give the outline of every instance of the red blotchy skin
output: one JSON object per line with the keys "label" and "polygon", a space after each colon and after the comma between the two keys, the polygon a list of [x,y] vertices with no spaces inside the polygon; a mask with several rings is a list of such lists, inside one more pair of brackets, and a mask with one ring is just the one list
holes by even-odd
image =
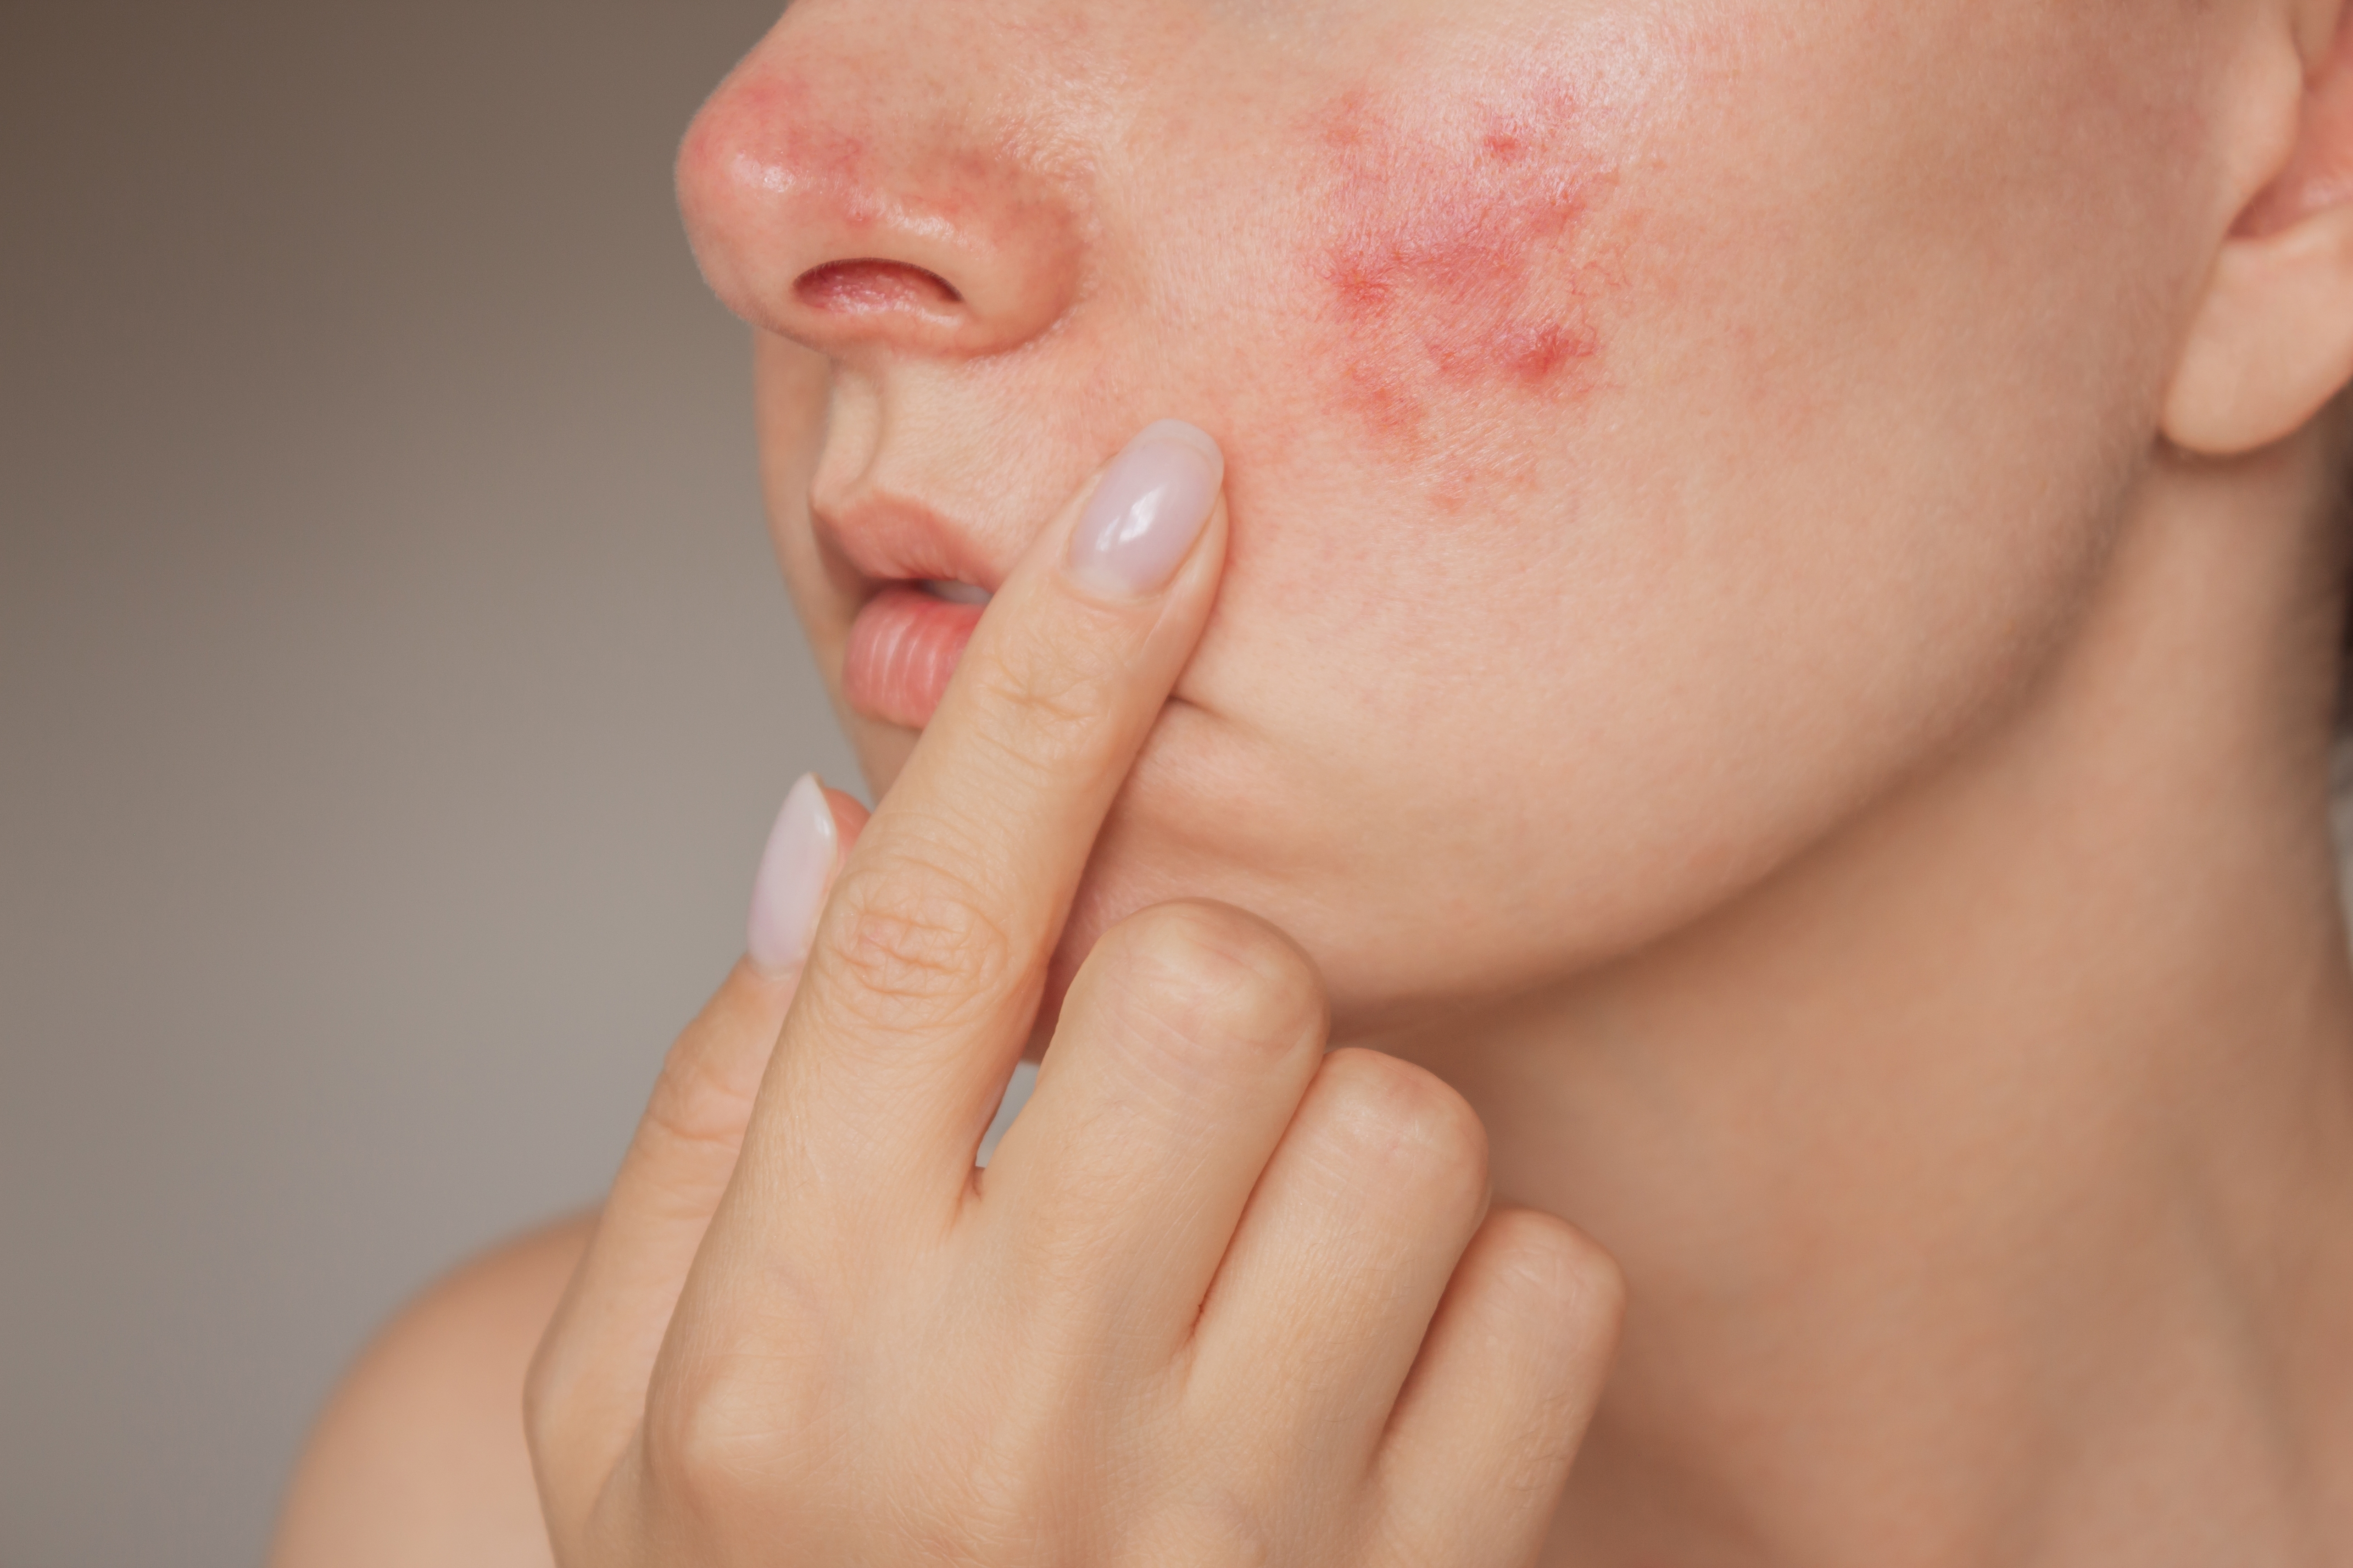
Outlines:
{"label": "red blotchy skin", "polygon": [[[797,75],[744,74],[725,84],[690,128],[681,157],[681,169],[703,172],[708,178],[754,183],[771,197],[807,200],[848,230],[868,229],[893,218],[902,223],[987,230],[1008,220],[998,207],[1018,216],[1034,179],[1010,173],[1005,161],[970,149],[914,158],[908,148],[923,148],[941,139],[869,132],[872,113],[838,92],[823,93]],[[848,279],[849,295],[872,278]],[[933,277],[923,291],[941,284]]]}
{"label": "red blotchy skin", "polygon": [[745,149],[774,173],[771,178],[832,198],[847,223],[863,226],[883,216],[871,193],[871,154],[864,138],[841,127],[836,116],[820,104],[805,82],[795,77],[753,76],[723,85],[724,113],[703,113],[691,125],[681,161],[685,165],[725,166],[730,150]]}
{"label": "red blotchy skin", "polygon": [[1580,133],[1583,110],[1565,85],[1546,79],[1504,101],[1482,103],[1447,116],[1387,110],[1361,91],[1345,96],[1320,116],[1314,135],[1327,156],[1310,196],[1331,218],[1309,259],[1340,342],[1336,397],[1388,447],[1445,468],[1444,450],[1460,433],[1451,415],[1493,416],[1495,398],[1566,403],[1589,385],[1600,343],[1590,304],[1597,265],[1587,243],[1588,220],[1612,182]]}

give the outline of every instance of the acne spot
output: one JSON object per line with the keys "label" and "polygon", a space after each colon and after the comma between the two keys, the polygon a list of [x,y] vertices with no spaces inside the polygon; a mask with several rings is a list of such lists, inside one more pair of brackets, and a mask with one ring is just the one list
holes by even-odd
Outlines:
{"label": "acne spot", "polygon": [[1428,466],[1447,466],[1462,431],[1487,425],[1509,405],[1566,405],[1590,385],[1601,343],[1592,302],[1606,268],[1589,243],[1588,224],[1611,187],[1607,161],[1596,150],[1585,110],[1567,83],[1545,79],[1491,100],[1421,108],[1353,91],[1325,107],[1311,129],[1319,155],[1307,195],[1321,228],[1306,258],[1334,338],[1335,398],[1384,445]]}

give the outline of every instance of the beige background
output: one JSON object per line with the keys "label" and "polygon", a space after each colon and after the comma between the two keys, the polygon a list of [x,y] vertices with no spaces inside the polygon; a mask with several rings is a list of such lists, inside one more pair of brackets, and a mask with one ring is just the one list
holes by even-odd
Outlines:
{"label": "beige background", "polygon": [[735,952],[752,863],[780,794],[802,767],[852,777],[793,628],[759,523],[742,332],[702,291],[670,206],[670,153],[699,100],[771,19],[776,0],[21,1],[0,34],[0,1566],[248,1564],[259,1555],[289,1458],[337,1368],[395,1301],[464,1251],[596,1194],[618,1152],[663,1046]]}

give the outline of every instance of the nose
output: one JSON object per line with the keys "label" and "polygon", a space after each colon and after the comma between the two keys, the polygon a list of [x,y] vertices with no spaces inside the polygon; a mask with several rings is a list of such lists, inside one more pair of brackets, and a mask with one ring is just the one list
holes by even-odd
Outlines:
{"label": "nose", "polygon": [[796,7],[707,101],[683,141],[677,168],[681,206],[699,265],[723,303],[746,321],[842,360],[885,352],[956,358],[1006,352],[1041,334],[1064,314],[1077,291],[1081,265],[1081,186],[1071,172],[1085,163],[1040,140],[1035,106],[1018,102],[1020,69],[989,69],[982,58],[913,60],[858,41],[827,22],[855,8]]}

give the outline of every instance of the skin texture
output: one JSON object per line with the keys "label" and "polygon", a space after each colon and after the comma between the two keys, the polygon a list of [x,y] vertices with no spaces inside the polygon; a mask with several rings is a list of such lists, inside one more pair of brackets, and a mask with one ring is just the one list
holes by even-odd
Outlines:
{"label": "skin texture", "polygon": [[[1555,1563],[2341,1563],[2353,1534],[2353,996],[2326,817],[2347,553],[2335,500],[2353,356],[2353,52],[2337,0],[1617,3],[990,4],[800,0],[708,103],[681,148],[681,206],[713,289],[754,328],[770,523],[797,610],[839,700],[853,616],[890,579],[1003,584],[1099,464],[1150,419],[1190,418],[1225,450],[1224,573],[1057,918],[1024,913],[1039,972],[997,1021],[1083,1085],[1094,1035],[1050,1036],[1065,1001],[1100,1026],[1133,916],[1179,897],[1250,912],[1320,975],[1335,1042],[1376,1047],[1473,1110],[1495,1201],[1573,1219],[1624,1271],[1625,1333],[1541,1557]],[[988,820],[1001,778],[949,782],[923,760],[969,738],[949,717],[926,734],[839,700],[886,816]],[[816,1100],[805,1123],[956,1152],[986,1093],[952,1110]],[[1393,1237],[1460,1235],[1442,1173],[1392,1181],[1351,1165]],[[1038,842],[979,829],[953,836],[953,868],[972,888],[1034,886]],[[1371,1343],[1395,1323],[1292,1310],[1307,1336],[1267,1368]],[[934,1384],[969,1368],[913,1316],[888,1368]],[[1115,1161],[1099,1172],[1105,1213],[1181,1212]],[[1214,1165],[1240,1098],[1182,1117]],[[775,1504],[778,1491],[712,1511],[698,1543]],[[1010,1056],[940,1058],[977,1083]],[[1556,1238],[1564,1281],[1590,1259]]]}
{"label": "skin texture", "polygon": [[[1366,94],[1346,94],[1318,116],[1308,133],[1319,167],[1306,180],[1305,202],[1326,214],[1330,236],[1309,259],[1338,349],[1336,380],[1325,395],[1366,421],[1380,447],[1436,457],[1451,405],[1531,403],[1561,416],[1588,386],[1601,344],[1588,300],[1600,290],[1610,258],[1581,253],[1586,220],[1608,203],[1609,157],[1586,143],[1588,113],[1561,76],[1537,76],[1520,92],[1490,96],[1433,136],[1398,105],[1377,106]],[[1459,491],[1444,499],[1465,504],[1482,476],[1468,463],[1448,476]]]}
{"label": "skin texture", "polygon": [[[836,103],[828,84],[871,80],[902,19],[888,6],[803,6],[713,99],[682,151],[681,189],[707,269],[732,306],[838,355],[807,541],[784,495],[780,541],[821,654],[869,588],[819,564],[864,509],[913,501],[942,518],[979,576],[1001,572],[1054,501],[1135,424],[1176,408],[1227,442],[1239,533],[1219,613],[1107,834],[1066,957],[1122,914],[1182,889],[1256,909],[1305,943],[1330,980],[1343,1032],[1572,973],[1636,947],[1755,883],[2009,706],[2046,669],[2115,535],[2200,265],[2194,230],[2230,203],[2187,131],[2208,109],[2178,63],[2202,47],[2194,12],[2164,7],[2129,35],[2056,5],[1832,7],[1800,29],[1762,7],[1638,8],[1484,6],[1476,21],[1390,6],[1297,13],[1243,49],[1219,13],[1144,7],[1134,23],[1008,8],[1003,25],[959,33],[969,61],[921,109],[871,92]],[[955,346],[913,355],[873,313],[816,310],[778,283],[810,208],[741,200],[739,167],[795,168],[816,122],[879,160],[880,118],[945,121],[892,146],[1029,147],[1017,189],[966,192],[976,232],[1038,231],[997,268],[966,268],[972,303]],[[2053,103],[2086,143],[2147,148],[2149,156],[2020,182],[2015,169],[2044,161]],[[878,787],[906,740],[853,725]],[[1842,87],[1860,78],[1913,83],[1904,99]],[[879,227],[853,205],[838,251]],[[997,64],[997,51],[1035,47],[1044,65]],[[998,79],[1036,80],[1035,92],[983,94]],[[946,276],[940,246],[906,253]]]}

